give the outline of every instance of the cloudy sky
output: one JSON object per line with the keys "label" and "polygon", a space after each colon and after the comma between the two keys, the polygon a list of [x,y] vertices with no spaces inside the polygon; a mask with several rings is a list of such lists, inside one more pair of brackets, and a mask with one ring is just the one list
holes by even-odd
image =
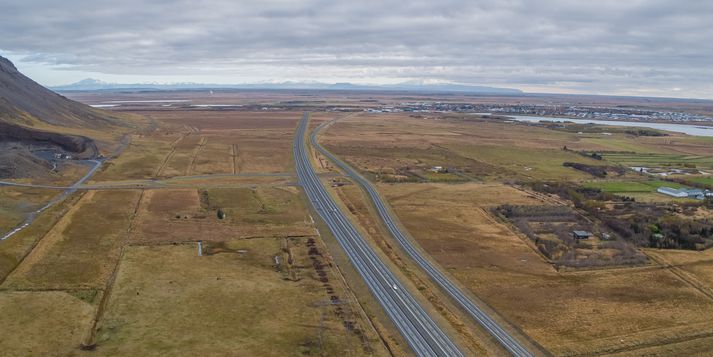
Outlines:
{"label": "cloudy sky", "polygon": [[44,85],[68,84],[88,77],[118,83],[159,82],[245,83],[295,81],[374,83],[394,83],[408,81],[447,82],[517,88],[533,92],[583,93],[713,98],[713,1],[604,0],[590,1],[465,0],[403,1],[278,0],[242,1],[174,0],[170,1],[2,0],[0,15],[0,54],[13,60],[20,69]]}

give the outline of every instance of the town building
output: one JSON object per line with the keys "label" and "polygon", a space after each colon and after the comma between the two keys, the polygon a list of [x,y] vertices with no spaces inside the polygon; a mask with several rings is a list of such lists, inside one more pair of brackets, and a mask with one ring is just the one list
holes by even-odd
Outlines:
{"label": "town building", "polygon": [[709,190],[695,189],[676,189],[668,187],[658,187],[657,192],[668,195],[673,197],[682,198],[691,198],[701,200],[703,200],[707,197],[713,197],[713,191]]}
{"label": "town building", "polygon": [[592,233],[587,231],[580,230],[576,230],[572,232],[572,234],[573,238],[578,239],[587,239],[591,237],[592,235]]}
{"label": "town building", "polygon": [[679,198],[684,198],[688,197],[688,193],[684,190],[681,190],[669,187],[659,187],[656,192],[663,194],[674,197]]}

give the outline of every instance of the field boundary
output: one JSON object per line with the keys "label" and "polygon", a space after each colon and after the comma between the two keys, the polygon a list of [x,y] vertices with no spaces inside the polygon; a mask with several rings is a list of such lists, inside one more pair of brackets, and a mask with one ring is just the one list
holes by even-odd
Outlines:
{"label": "field boundary", "polygon": [[158,178],[170,159],[174,154],[176,150],[176,146],[185,138],[191,134],[189,133],[183,133],[175,140],[170,145],[171,149],[170,150],[164,158],[160,165],[158,167],[155,172],[154,177]]}
{"label": "field boundary", "polygon": [[[53,231],[56,226],[63,220],[66,215],[77,208],[79,203],[85,196],[85,192],[81,192],[75,202],[63,212],[60,215],[57,219],[42,235],[42,236],[35,240],[18,261],[16,265],[5,276],[0,279],[0,286],[5,283],[6,279],[16,271],[17,269],[25,260],[35,249],[39,244],[49,233]],[[68,201],[64,201],[63,204],[66,202]]]}
{"label": "field boundary", "polygon": [[125,237],[124,242],[121,247],[116,263],[104,287],[102,297],[96,309],[96,313],[92,321],[90,329],[87,334],[81,348],[85,350],[93,350],[96,346],[96,339],[97,327],[99,322],[103,316],[111,294],[115,280],[125,253],[125,251],[132,234],[134,226],[134,222],[139,212],[139,208],[144,197],[145,190],[142,190],[134,206],[134,208]]}

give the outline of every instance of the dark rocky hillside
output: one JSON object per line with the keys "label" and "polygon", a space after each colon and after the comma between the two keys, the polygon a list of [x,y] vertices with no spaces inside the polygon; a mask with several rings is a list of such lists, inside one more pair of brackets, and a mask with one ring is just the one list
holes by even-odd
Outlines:
{"label": "dark rocky hillside", "polygon": [[0,178],[37,177],[49,172],[55,165],[49,162],[47,157],[35,156],[36,152],[72,153],[71,157],[90,158],[100,155],[96,136],[101,136],[104,144],[109,144],[106,139],[121,134],[117,134],[131,129],[132,124],[116,114],[91,107],[68,99],[40,85],[24,75],[8,60],[0,55]]}

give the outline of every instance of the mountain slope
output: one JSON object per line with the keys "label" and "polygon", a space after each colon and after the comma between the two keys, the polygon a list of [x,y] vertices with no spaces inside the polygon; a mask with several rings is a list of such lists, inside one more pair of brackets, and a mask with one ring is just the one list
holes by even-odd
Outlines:
{"label": "mountain slope", "polygon": [[117,116],[70,100],[40,85],[21,73],[17,69],[9,60],[0,56],[0,121],[12,124],[17,124],[27,126],[34,126],[42,123],[53,126],[89,129],[107,129],[113,127],[124,127],[128,124]]}
{"label": "mountain slope", "polygon": [[93,108],[66,98],[45,88],[24,75],[8,60],[0,56],[0,178],[42,177],[56,175],[57,162],[51,163],[47,156],[41,157],[40,152],[60,154],[64,153],[76,158],[94,158],[102,154],[114,153],[121,146],[120,141],[122,137],[136,128],[140,120]]}

